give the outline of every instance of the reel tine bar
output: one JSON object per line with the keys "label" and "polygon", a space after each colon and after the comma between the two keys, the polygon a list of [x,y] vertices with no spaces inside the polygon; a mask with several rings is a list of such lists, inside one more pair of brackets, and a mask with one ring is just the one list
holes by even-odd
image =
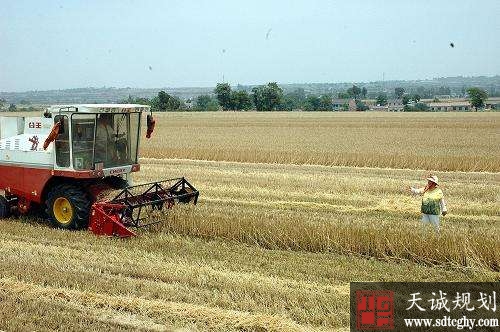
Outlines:
{"label": "reel tine bar", "polygon": [[137,227],[143,227],[158,223],[158,221],[145,224],[141,222],[145,219],[140,217],[145,208],[149,207],[153,210],[161,210],[165,207],[169,210],[176,202],[183,203],[191,203],[196,204],[198,199],[199,193],[184,177],[180,178],[172,179],[157,182],[153,182],[125,188],[112,199],[109,203],[120,204],[124,205],[124,211],[121,220],[124,224]]}
{"label": "reel tine bar", "polygon": [[92,215],[90,223],[90,228],[95,234],[125,237],[132,236],[136,234],[130,231],[126,232],[126,227],[143,227],[153,225],[162,221],[156,221],[145,223],[148,216],[142,217],[146,210],[152,211],[156,210],[171,209],[176,203],[191,203],[196,204],[198,199],[199,193],[184,177],[132,186],[126,188],[122,190],[112,199],[108,202],[95,202],[92,208]]}

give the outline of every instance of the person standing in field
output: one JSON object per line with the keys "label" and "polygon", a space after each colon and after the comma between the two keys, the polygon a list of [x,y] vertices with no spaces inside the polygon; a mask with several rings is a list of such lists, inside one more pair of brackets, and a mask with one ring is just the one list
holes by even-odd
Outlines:
{"label": "person standing in field", "polygon": [[428,224],[432,224],[435,228],[437,232],[439,232],[440,224],[439,218],[440,218],[441,213],[444,217],[447,213],[447,209],[442,190],[438,188],[439,182],[437,176],[432,175],[427,178],[428,182],[426,186],[422,188],[417,188],[411,187],[409,188],[412,194],[419,194],[423,195],[422,200],[421,210],[422,214],[422,221],[424,225]]}

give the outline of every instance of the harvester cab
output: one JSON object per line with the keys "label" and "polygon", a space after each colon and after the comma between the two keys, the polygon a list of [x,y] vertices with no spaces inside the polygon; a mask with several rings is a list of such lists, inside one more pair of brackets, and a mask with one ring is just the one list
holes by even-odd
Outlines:
{"label": "harvester cab", "polygon": [[148,113],[146,120],[146,138],[151,137],[155,124],[149,106],[130,104],[84,104],[79,105],[60,105],[49,107],[41,117],[0,117],[0,218],[4,218],[13,212],[25,214],[35,205],[43,207],[48,218],[55,226],[67,229],[79,229],[88,227],[94,234],[126,237],[136,235],[131,227],[142,227],[151,225],[149,213],[172,207],[176,203],[197,203],[198,192],[184,177],[131,186],[131,172],[139,172],[138,152],[141,135],[142,113]]}

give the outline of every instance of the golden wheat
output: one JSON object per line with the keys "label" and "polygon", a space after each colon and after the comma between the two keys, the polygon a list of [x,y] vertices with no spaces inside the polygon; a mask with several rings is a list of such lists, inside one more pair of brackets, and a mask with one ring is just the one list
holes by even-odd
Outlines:
{"label": "golden wheat", "polygon": [[191,237],[144,232],[140,237],[124,241],[99,237],[87,232],[72,232],[54,229],[33,220],[24,223],[11,220],[0,220],[0,328],[7,330],[170,330],[174,329],[231,331],[242,330],[256,331],[327,330],[347,327],[349,316],[349,282],[386,280],[403,281],[450,281],[495,280],[500,274],[480,269],[463,269],[419,266],[410,262],[384,262],[333,254],[269,250],[225,240],[202,240]]}
{"label": "golden wheat", "polygon": [[423,230],[419,220],[420,198],[412,197],[404,188],[410,184],[423,183],[423,172],[407,170],[378,170],[338,167],[242,164],[225,162],[174,161],[146,160],[143,170],[139,178],[144,181],[151,180],[159,174],[185,175],[197,185],[202,193],[199,205],[191,208],[179,208],[166,217],[166,221],[160,231],[210,238],[218,237],[258,245],[272,249],[287,249],[313,251],[330,251],[346,254],[355,254],[383,259],[406,259],[429,264],[444,264],[482,267],[498,271],[500,267],[500,208],[498,197],[500,190],[499,176],[495,174],[469,173],[440,173],[450,212],[442,221],[441,233],[437,234],[431,229]]}
{"label": "golden wheat", "polygon": [[151,141],[142,141],[143,156],[158,158],[181,158],[207,160],[296,164],[338,165],[439,170],[484,171],[500,171],[500,113],[322,113],[293,112],[250,113],[218,112],[214,113],[171,113],[157,114],[157,132]]}
{"label": "golden wheat", "polygon": [[[346,330],[349,324],[349,281],[500,281],[500,173],[446,172],[442,170],[499,170],[499,114],[437,114],[213,113],[199,114],[160,114],[153,141],[143,140],[142,171],[134,176],[136,183],[185,176],[201,191],[198,206],[177,206],[166,214],[150,216],[164,219],[164,224],[141,232],[139,237],[123,241],[99,237],[87,232],[71,232],[53,229],[39,220],[31,218],[0,220],[0,330],[105,330],[114,331],[133,330],[166,331],[174,330],[269,331]],[[441,235],[422,230],[419,220],[419,198],[410,196],[405,189],[408,185],[423,184],[427,172],[419,170],[342,167],[337,165],[390,167],[437,170],[451,211],[442,221]]]}

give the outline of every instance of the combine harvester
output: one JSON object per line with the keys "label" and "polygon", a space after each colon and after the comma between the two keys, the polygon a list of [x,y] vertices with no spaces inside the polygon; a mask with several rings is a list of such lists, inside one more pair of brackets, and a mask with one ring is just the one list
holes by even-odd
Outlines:
{"label": "combine harvester", "polygon": [[48,219],[57,227],[68,229],[88,228],[97,235],[128,237],[136,235],[130,228],[144,227],[158,222],[148,222],[148,214],[154,211],[171,208],[176,202],[196,204],[199,193],[184,177],[134,186],[130,186],[130,173],[139,171],[138,152],[140,138],[142,113],[148,111],[146,137],[150,138],[155,125],[149,106],[129,104],[87,104],[79,105],[51,106],[41,117],[0,117],[0,218],[8,217],[12,213],[26,214],[35,206],[44,207]]}

